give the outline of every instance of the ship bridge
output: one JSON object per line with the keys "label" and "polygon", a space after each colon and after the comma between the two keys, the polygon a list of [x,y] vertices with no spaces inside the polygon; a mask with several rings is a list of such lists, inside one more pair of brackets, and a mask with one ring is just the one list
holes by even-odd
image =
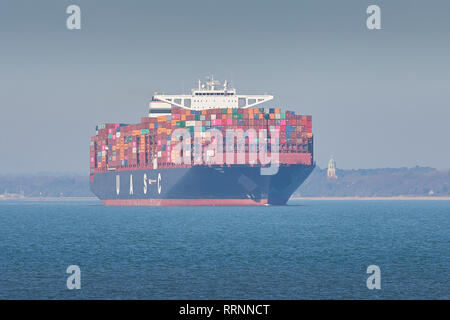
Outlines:
{"label": "ship bridge", "polygon": [[230,87],[227,81],[221,82],[214,80],[212,76],[203,83],[198,79],[198,87],[191,90],[191,94],[173,95],[155,93],[149,105],[149,117],[156,117],[162,115],[170,115],[172,107],[177,107],[185,109],[200,111],[201,110],[223,108],[250,108],[260,105],[273,99],[273,96],[268,94],[260,95],[241,95],[237,94],[236,89]]}

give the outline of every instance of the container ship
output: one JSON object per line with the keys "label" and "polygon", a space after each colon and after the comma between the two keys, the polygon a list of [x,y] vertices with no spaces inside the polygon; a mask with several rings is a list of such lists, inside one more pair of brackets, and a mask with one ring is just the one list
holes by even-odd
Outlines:
{"label": "container ship", "polygon": [[260,105],[273,99],[272,95],[240,95],[226,81],[222,83],[211,78],[204,82],[198,81],[198,87],[192,90],[191,94],[171,95],[155,93],[149,104],[149,114],[137,124],[109,123],[98,125],[95,134],[90,141],[90,189],[105,205],[122,206],[254,205],[285,205],[290,197],[309,175],[315,166],[313,152],[312,117],[308,115],[298,115],[291,111],[283,111],[279,108],[262,108]]}

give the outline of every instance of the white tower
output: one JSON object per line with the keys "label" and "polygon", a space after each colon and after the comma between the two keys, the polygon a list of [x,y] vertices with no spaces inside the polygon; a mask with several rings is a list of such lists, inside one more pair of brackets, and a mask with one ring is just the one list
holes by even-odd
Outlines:
{"label": "white tower", "polygon": [[337,179],[336,172],[335,173],[336,166],[335,161],[333,157],[331,157],[328,164],[327,177],[329,179]]}

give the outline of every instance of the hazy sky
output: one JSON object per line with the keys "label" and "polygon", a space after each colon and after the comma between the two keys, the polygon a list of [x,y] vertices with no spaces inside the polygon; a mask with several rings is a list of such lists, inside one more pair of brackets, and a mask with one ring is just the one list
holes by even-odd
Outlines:
{"label": "hazy sky", "polygon": [[[95,134],[95,124],[107,122],[135,123],[148,112],[148,103],[154,92],[177,93],[189,90],[197,79],[213,73],[216,78],[230,80],[239,93],[255,94],[268,92],[274,95],[273,105],[313,116],[313,130],[315,137],[315,157],[319,166],[325,166],[331,155],[335,156],[339,168],[399,167],[419,165],[450,169],[450,1],[403,0],[389,1],[372,0],[244,1],[124,1],[1,0],[0,5],[0,173],[25,173],[42,171],[89,172],[89,137]],[[71,4],[80,5],[82,13],[82,30],[66,29],[66,7]],[[374,3],[381,7],[382,30],[368,30],[366,26],[366,7]]]}

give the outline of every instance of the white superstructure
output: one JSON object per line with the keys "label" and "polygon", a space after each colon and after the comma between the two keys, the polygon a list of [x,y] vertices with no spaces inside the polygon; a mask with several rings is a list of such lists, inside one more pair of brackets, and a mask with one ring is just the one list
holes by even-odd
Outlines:
{"label": "white superstructure", "polygon": [[251,108],[266,102],[272,100],[273,96],[268,94],[260,95],[238,95],[235,89],[230,87],[227,81],[224,81],[223,84],[211,77],[204,83],[198,80],[198,88],[191,90],[191,95],[173,95],[159,94],[155,93],[149,106],[149,116],[152,117],[171,114],[171,107],[178,107],[191,110],[200,110],[222,108]]}

